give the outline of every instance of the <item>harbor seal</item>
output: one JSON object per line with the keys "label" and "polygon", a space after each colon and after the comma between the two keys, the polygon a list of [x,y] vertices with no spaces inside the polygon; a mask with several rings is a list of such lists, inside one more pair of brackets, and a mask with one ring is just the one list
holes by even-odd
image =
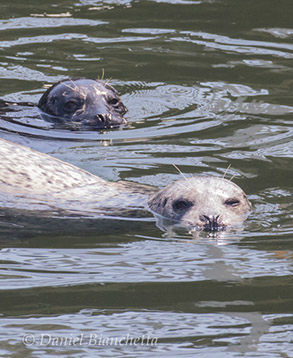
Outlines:
{"label": "harbor seal", "polygon": [[241,224],[251,209],[251,205],[242,189],[234,183],[223,178],[208,176],[197,176],[195,177],[185,178],[170,185],[149,197],[149,207],[155,213],[176,223],[180,223],[181,225],[190,227],[196,230],[213,231],[219,231],[228,227]]}
{"label": "harbor seal", "polygon": [[92,130],[108,128],[114,128],[126,123],[126,121],[123,117],[127,110],[118,95],[117,91],[107,83],[99,80],[81,79],[69,79],[63,80],[55,84],[46,91],[39,100],[38,107],[41,111],[41,117],[46,121],[61,125],[69,125],[70,129],[81,130]]}
{"label": "harbor seal", "polygon": [[52,217],[80,217],[131,216],[139,216],[144,211],[149,211],[170,221],[196,230],[213,231],[219,231],[231,226],[241,224],[250,210],[251,206],[246,196],[240,187],[225,179],[207,176],[200,176],[181,179],[161,190],[150,186],[122,181],[110,182],[70,164],[18,144],[0,138],[0,209],[16,209],[34,215],[40,215]]}

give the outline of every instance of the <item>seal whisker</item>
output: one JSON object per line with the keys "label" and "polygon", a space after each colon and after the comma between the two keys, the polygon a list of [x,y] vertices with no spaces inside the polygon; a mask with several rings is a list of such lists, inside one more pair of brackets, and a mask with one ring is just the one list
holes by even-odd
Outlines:
{"label": "seal whisker", "polygon": [[83,98],[84,99],[86,99],[87,93],[85,87],[80,86],[76,86],[78,85],[73,81],[75,80],[70,79],[70,81],[73,87],[71,87],[71,86],[64,83],[64,86],[70,89],[75,92],[80,94]]}
{"label": "seal whisker", "polygon": [[[184,173],[174,164],[172,164],[175,168],[183,177],[187,182],[189,185],[188,179]],[[193,188],[191,186],[188,187]]]}
{"label": "seal whisker", "polygon": [[98,80],[104,80],[104,78],[105,72],[103,67],[102,70],[101,79],[98,75]]}
{"label": "seal whisker", "polygon": [[177,184],[185,189],[191,189],[189,187],[184,185],[180,182],[177,182]]}
{"label": "seal whisker", "polygon": [[109,84],[112,79],[112,77],[111,77],[109,78],[105,81],[106,86],[108,84]]}
{"label": "seal whisker", "polygon": [[234,176],[235,178],[237,174],[235,174],[228,180],[231,181],[234,179]]}
{"label": "seal whisker", "polygon": [[184,177],[185,177],[181,170],[177,167],[177,165],[173,163],[174,164],[172,164],[177,171]]}
{"label": "seal whisker", "polygon": [[224,173],[222,178],[224,179],[227,173],[231,166],[231,164],[229,164]]}

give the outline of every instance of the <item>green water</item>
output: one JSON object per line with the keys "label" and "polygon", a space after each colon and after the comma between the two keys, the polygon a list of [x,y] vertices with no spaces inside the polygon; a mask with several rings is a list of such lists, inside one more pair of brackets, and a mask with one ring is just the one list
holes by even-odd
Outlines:
{"label": "green water", "polygon": [[0,227],[1,260],[0,265],[0,353],[2,357],[226,357],[293,357],[292,246],[292,128],[293,51],[292,1],[205,1],[171,0],[103,1],[87,0],[42,2],[30,0],[1,3],[0,38],[0,96],[6,100],[37,102],[47,85],[67,77],[101,78],[102,72],[118,90],[128,110],[128,124],[120,130],[97,133],[68,132],[27,127],[25,115],[16,124],[0,120],[0,137],[26,145],[76,165],[108,180],[128,180],[161,187],[181,177],[171,164],[177,165],[185,175],[208,174],[230,178],[244,189],[253,205],[253,210],[241,232],[215,235],[165,232],[158,228],[153,218],[134,220],[42,222],[37,218],[31,221],[1,214]]}

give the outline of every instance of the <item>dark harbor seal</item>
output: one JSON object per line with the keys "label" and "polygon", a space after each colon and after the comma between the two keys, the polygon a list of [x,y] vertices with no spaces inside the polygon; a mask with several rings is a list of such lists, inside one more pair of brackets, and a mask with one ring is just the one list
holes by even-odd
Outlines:
{"label": "dark harbor seal", "polygon": [[126,123],[124,116],[127,111],[116,90],[106,82],[98,80],[84,79],[67,79],[54,84],[42,96],[37,105],[31,102],[13,102],[0,100],[0,128],[6,130],[21,133],[26,133],[26,127],[30,127],[34,129],[60,129],[80,131],[84,130],[89,131],[96,131],[106,129],[117,128]]}
{"label": "dark harbor seal", "polygon": [[58,124],[69,125],[70,129],[83,130],[92,130],[108,128],[114,128],[126,123],[126,121],[123,117],[127,110],[118,95],[117,91],[107,83],[99,80],[83,79],[67,79],[59,82],[50,87],[42,96],[38,103],[38,107],[41,111],[41,115],[44,120]]}
{"label": "dark harbor seal", "polygon": [[182,179],[160,190],[153,187],[124,181],[110,182],[72,165],[25,147],[0,138],[0,210],[14,209],[35,215],[51,217],[83,217],[128,216],[140,216],[142,212],[151,210],[155,214],[171,221],[196,230],[219,231],[231,226],[242,223],[249,212],[251,206],[246,196],[240,187],[225,179],[201,176]]}

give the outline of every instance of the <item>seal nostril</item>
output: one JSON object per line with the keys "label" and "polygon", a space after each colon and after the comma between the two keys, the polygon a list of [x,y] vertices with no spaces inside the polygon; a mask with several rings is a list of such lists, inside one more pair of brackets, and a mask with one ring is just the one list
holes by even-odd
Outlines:
{"label": "seal nostril", "polygon": [[100,123],[104,124],[105,125],[110,124],[112,120],[112,118],[111,114],[97,114],[96,116]]}
{"label": "seal nostril", "polygon": [[106,122],[105,115],[101,114],[97,114],[97,118],[98,118],[100,122],[105,123]]}
{"label": "seal nostril", "polygon": [[219,229],[219,225],[218,220],[220,216],[220,215],[215,216],[211,215],[210,216],[206,215],[202,215],[198,218],[204,223],[204,230],[207,231],[218,231]]}
{"label": "seal nostril", "polygon": [[209,216],[205,215],[200,215],[199,217],[200,221],[205,222],[210,222],[210,220]]}

